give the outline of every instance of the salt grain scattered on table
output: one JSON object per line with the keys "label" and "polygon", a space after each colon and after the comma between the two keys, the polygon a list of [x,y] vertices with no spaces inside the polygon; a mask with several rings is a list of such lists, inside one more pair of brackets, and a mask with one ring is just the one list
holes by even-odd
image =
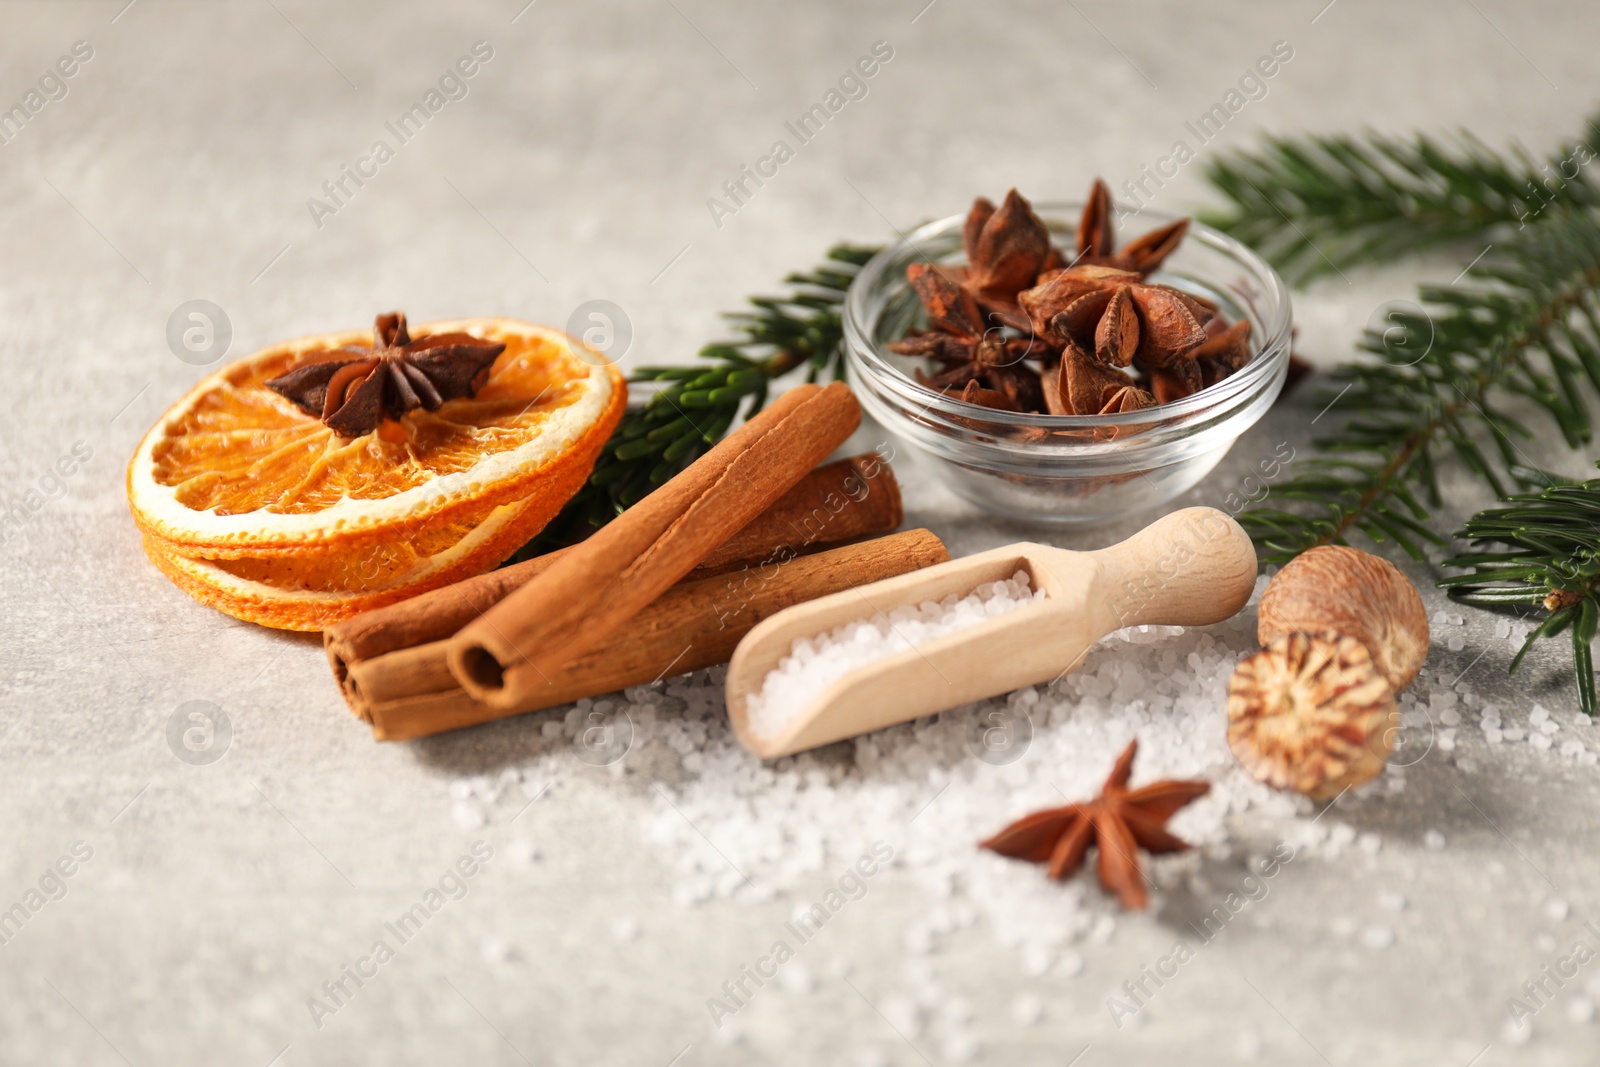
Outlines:
{"label": "salt grain scattered on table", "polygon": [[452,805],[451,812],[452,820],[457,827],[464,831],[470,831],[478,829],[485,825],[485,816],[481,808],[469,800],[458,800]]}
{"label": "salt grain scattered on table", "polygon": [[1021,956],[1021,970],[1024,975],[1030,977],[1041,977],[1049,971],[1053,960],[1053,953],[1045,946],[1037,944],[1029,944],[1024,946]]}
{"label": "salt grain scattered on table", "polygon": [[1043,1001],[1037,994],[1026,993],[1017,997],[1013,1002],[1011,1010],[1011,1018],[1018,1026],[1029,1026],[1039,1021],[1043,1014]]}
{"label": "salt grain scattered on table", "polygon": [[810,970],[800,961],[790,961],[783,966],[779,973],[780,984],[786,992],[797,995],[807,994],[816,987],[816,981]]}
{"label": "salt grain scattered on table", "polygon": [[1362,929],[1360,936],[1361,943],[1366,947],[1373,950],[1380,950],[1388,948],[1394,944],[1395,938],[1394,932],[1390,928],[1379,925],[1370,925]]}
{"label": "salt grain scattered on table", "polygon": [[[1136,735],[1142,745],[1134,785],[1164,777],[1211,779],[1213,792],[1176,816],[1177,833],[1199,847],[1188,853],[1151,858],[1152,888],[1214,906],[1232,886],[1222,865],[1209,880],[1201,873],[1231,840],[1238,856],[1263,855],[1280,839],[1295,850],[1287,879],[1311,857],[1324,861],[1372,844],[1349,830],[1365,804],[1390,804],[1406,787],[1406,767],[1391,763],[1381,778],[1347,795],[1326,818],[1305,798],[1273,791],[1242,772],[1227,747],[1223,694],[1236,661],[1256,650],[1255,617],[1248,611],[1231,621],[1208,628],[1136,627],[1116,633],[1091,650],[1082,669],[1050,685],[1033,687],[807,753],[765,763],[751,758],[732,735],[723,698],[725,669],[706,670],[586,701],[541,724],[543,751],[520,768],[520,787],[493,812],[508,819],[527,802],[597,769],[578,762],[571,746],[600,708],[632,723],[633,743],[626,756],[605,770],[659,794],[644,835],[672,871],[671,900],[688,909],[726,898],[785,901],[780,914],[809,912],[821,889],[880,844],[893,855],[866,884],[875,897],[889,869],[927,894],[927,905],[907,920],[899,935],[936,953],[952,931],[975,927],[1016,952],[1017,971],[1066,978],[1084,972],[1085,960],[1072,946],[1107,943],[1116,931],[1115,905],[1090,878],[1064,884],[973,848],[973,843],[1026,812],[1094,795],[1117,753]],[[1401,700],[1423,742],[1465,720],[1489,743],[1538,736],[1551,717],[1481,702],[1457,669],[1425,674]],[[1010,765],[988,764],[972,738],[998,713],[1032,723],[1032,740]],[[917,1030],[942,1043],[946,1021],[925,1022],[918,998],[934,994],[913,982],[909,998],[891,988],[865,990],[879,1006],[899,995]],[[1560,736],[1561,751],[1586,766],[1600,761],[1600,753],[1567,742],[1590,722],[1579,715]],[[451,798],[483,816],[472,779],[450,783]],[[1358,947],[1366,919],[1332,924]],[[1376,904],[1391,915],[1406,908],[1403,895],[1380,893]],[[841,955],[821,965],[830,979],[847,972],[851,961]],[[1445,835],[1430,829],[1421,841],[1428,850],[1444,849]],[[741,1032],[729,1021],[716,1040],[736,1040]],[[912,955],[910,961],[925,968],[936,955]],[[1240,838],[1240,826],[1256,827],[1255,839]],[[1454,754],[1454,765],[1466,773],[1472,764]],[[1478,744],[1477,735],[1456,740],[1460,747]]]}

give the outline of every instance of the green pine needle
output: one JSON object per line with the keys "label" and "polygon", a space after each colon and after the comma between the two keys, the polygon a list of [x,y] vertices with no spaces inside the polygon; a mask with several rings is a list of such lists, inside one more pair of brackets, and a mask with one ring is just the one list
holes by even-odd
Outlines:
{"label": "green pine needle", "polygon": [[[1208,167],[1209,177],[1230,205],[1210,222],[1257,246],[1289,275],[1304,279],[1425,249],[1464,244],[1468,256],[1489,245],[1450,286],[1423,286],[1416,311],[1392,311],[1387,330],[1368,330],[1360,346],[1381,359],[1344,365],[1333,373],[1321,418],[1338,408],[1340,428],[1313,441],[1321,454],[1301,462],[1293,479],[1272,488],[1273,506],[1246,511],[1239,519],[1256,539],[1264,562],[1283,562],[1312,546],[1344,543],[1355,531],[1422,561],[1426,546],[1447,543],[1428,523],[1442,504],[1438,466],[1452,457],[1511,505],[1480,512],[1458,534],[1474,548],[1444,563],[1468,572],[1441,582],[1458,601],[1491,610],[1546,614],[1512,661],[1513,672],[1537,641],[1570,633],[1580,706],[1589,716],[1597,713],[1592,645],[1600,622],[1600,481],[1566,485],[1527,462],[1520,444],[1554,432],[1571,449],[1590,443],[1600,379],[1600,180],[1587,173],[1600,141],[1599,117],[1590,120],[1583,137],[1540,162],[1522,148],[1496,153],[1468,135],[1449,142],[1376,136],[1272,139],[1262,151],[1235,153]],[[1530,408],[1543,425],[1530,425],[1506,409]],[[1536,495],[1508,493],[1547,486]]]}
{"label": "green pine needle", "polygon": [[748,418],[764,407],[772,381],[804,368],[807,381],[827,380],[838,375],[842,353],[841,305],[851,279],[879,249],[841,244],[829,250],[826,263],[810,273],[789,275],[790,292],[783,296],[749,298],[756,310],[726,314],[739,335],[735,340],[707,345],[698,352],[702,365],[639,368],[630,381],[656,386],[646,399],[630,406],[602,452],[589,479],[545,530],[506,562],[518,562],[582,540],[691,464],[728,432],[735,422]]}
{"label": "green pine needle", "polygon": [[1341,413],[1339,430],[1312,442],[1324,454],[1302,461],[1296,477],[1272,488],[1273,506],[1245,511],[1240,520],[1261,545],[1265,562],[1283,562],[1312,546],[1344,543],[1356,530],[1422,561],[1425,545],[1446,542],[1427,526],[1431,511],[1442,504],[1436,465],[1451,455],[1499,494],[1550,483],[1524,459],[1523,444],[1541,432],[1506,413],[1508,402],[1531,400],[1570,448],[1591,440],[1595,397],[1600,394],[1600,211],[1563,211],[1496,248],[1472,269],[1473,283],[1422,287],[1420,309],[1395,313],[1386,332],[1368,331],[1361,346],[1383,359],[1348,364],[1332,372],[1325,413]]}
{"label": "green pine needle", "polygon": [[[1557,485],[1536,494],[1513,495],[1501,502],[1509,506],[1483,511],[1469,520],[1457,535],[1476,549],[1444,561],[1445,567],[1467,571],[1439,583],[1459,602],[1525,616],[1538,609],[1549,613],[1527,638],[1510,666],[1513,674],[1536,641],[1570,631],[1580,709],[1592,717],[1600,711],[1597,701],[1592,647],[1600,620],[1600,478],[1582,483]],[[1484,546],[1503,546],[1503,550],[1489,551]]]}
{"label": "green pine needle", "polygon": [[1433,248],[1497,239],[1545,216],[1553,202],[1570,206],[1600,206],[1600,179],[1590,176],[1588,165],[1600,149],[1600,115],[1590,120],[1583,137],[1542,161],[1518,146],[1498,153],[1467,133],[1445,141],[1423,136],[1400,138],[1375,134],[1269,138],[1260,150],[1231,152],[1206,165],[1207,180],[1228,200],[1224,209],[1201,215],[1202,220],[1257,248],[1291,279],[1304,280]]}

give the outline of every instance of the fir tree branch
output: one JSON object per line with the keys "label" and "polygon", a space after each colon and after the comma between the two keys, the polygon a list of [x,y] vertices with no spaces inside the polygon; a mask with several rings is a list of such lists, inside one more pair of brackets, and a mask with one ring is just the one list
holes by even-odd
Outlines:
{"label": "fir tree branch", "polygon": [[631,405],[603,450],[589,479],[545,530],[506,562],[517,562],[583,539],[694,461],[721,438],[737,420],[746,419],[763,407],[771,382],[804,368],[807,381],[831,378],[838,374],[842,349],[841,306],[848,284],[878,249],[843,244],[828,250],[826,263],[809,273],[790,275],[785,281],[794,287],[783,297],[750,297],[754,310],[726,314],[739,335],[735,340],[707,345],[697,353],[703,365],[639,368],[630,381],[658,387],[643,402]]}
{"label": "fir tree branch", "polygon": [[1301,280],[1440,246],[1501,239],[1548,212],[1553,201],[1576,207],[1600,206],[1600,180],[1585,169],[1600,149],[1600,115],[1590,120],[1581,137],[1542,161],[1518,146],[1500,154],[1466,133],[1446,142],[1425,136],[1399,138],[1376,134],[1270,138],[1262,149],[1229,153],[1207,164],[1207,179],[1227,200],[1226,208],[1200,217],[1261,251],[1287,276]]}
{"label": "fir tree branch", "polygon": [[1523,457],[1517,441],[1534,439],[1536,432],[1504,411],[1504,402],[1522,397],[1542,409],[1571,448],[1591,439],[1593,392],[1600,392],[1600,212],[1563,210],[1500,246],[1473,270],[1485,280],[1468,285],[1422,287],[1420,312],[1395,313],[1388,331],[1368,331],[1362,346],[1387,360],[1347,365],[1334,372],[1329,404],[1350,412],[1338,433],[1313,441],[1326,455],[1304,461],[1299,475],[1272,489],[1273,500],[1296,504],[1295,510],[1266,506],[1245,512],[1240,520],[1262,545],[1264,561],[1281,562],[1316,544],[1343,543],[1354,530],[1393,544],[1420,561],[1425,543],[1444,544],[1444,539],[1424,525],[1441,500],[1435,464],[1451,453],[1499,494],[1543,481]]}
{"label": "fir tree branch", "polygon": [[[1600,623],[1600,479],[1554,486],[1537,494],[1512,496],[1503,501],[1508,507],[1486,510],[1471,518],[1457,536],[1468,541],[1475,550],[1444,561],[1446,567],[1468,571],[1440,582],[1455,600],[1480,607],[1513,611],[1522,608],[1521,615],[1543,608],[1548,614],[1529,635],[1510,666],[1513,674],[1536,641],[1570,631],[1580,709],[1593,717],[1598,711],[1592,646]],[[1504,550],[1490,552],[1484,546],[1504,546]]]}

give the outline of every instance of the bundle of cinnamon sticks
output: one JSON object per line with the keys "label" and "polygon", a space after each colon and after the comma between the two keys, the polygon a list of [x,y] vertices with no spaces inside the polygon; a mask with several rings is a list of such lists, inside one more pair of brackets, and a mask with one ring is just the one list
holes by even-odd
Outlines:
{"label": "bundle of cinnamon sticks", "polygon": [[944,561],[949,557],[940,541],[925,529],[876,538],[899,526],[903,514],[898,487],[886,461],[872,453],[816,467],[855,430],[860,409],[846,386],[837,385],[805,386],[784,395],[673,479],[581,544],[340,622],[325,632],[325,647],[345,700],[382,741],[414,738],[547,707],[727,661],[739,639],[760,620],[792,604]]}

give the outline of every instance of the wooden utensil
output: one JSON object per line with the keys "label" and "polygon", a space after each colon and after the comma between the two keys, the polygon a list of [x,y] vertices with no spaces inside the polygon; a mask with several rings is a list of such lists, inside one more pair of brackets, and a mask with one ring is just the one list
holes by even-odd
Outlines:
{"label": "wooden utensil", "polygon": [[[1216,509],[1197,507],[1171,513],[1119,544],[1093,552],[1076,552],[1024,541],[793,606],[763,621],[744,638],[731,659],[726,681],[727,705],[734,731],[747,750],[762,758],[780,757],[1055,678],[1080,666],[1090,648],[1106,635],[1129,625],[1205,625],[1225,620],[1243,608],[1253,589],[1258,564],[1250,537],[1229,517]],[[860,667],[827,686],[774,737],[752,731],[746,704],[797,639],[952,594],[965,596],[984,583],[1011,578],[1020,569],[1047,598]]]}

